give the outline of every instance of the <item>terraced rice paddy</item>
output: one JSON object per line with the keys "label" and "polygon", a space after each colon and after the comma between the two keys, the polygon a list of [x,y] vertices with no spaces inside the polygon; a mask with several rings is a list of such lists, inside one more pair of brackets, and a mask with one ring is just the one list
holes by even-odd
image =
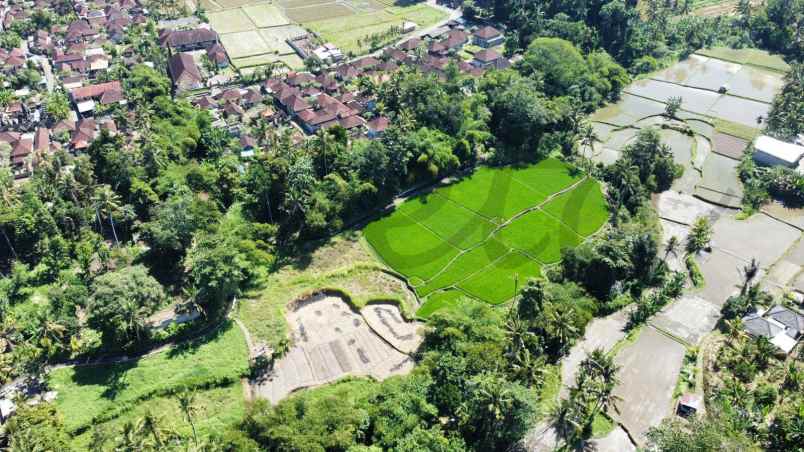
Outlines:
{"label": "terraced rice paddy", "polygon": [[407,278],[419,296],[427,300],[417,314],[424,318],[440,307],[456,303],[459,298],[466,296],[493,304],[500,304],[513,297],[518,284],[541,274],[542,267],[559,262],[562,248],[573,247],[598,230],[608,219],[608,211],[598,183],[558,160],[546,159],[534,165],[520,167],[480,168],[469,176],[406,201],[385,216],[367,225],[363,232],[368,242],[386,264]]}
{"label": "terraced rice paddy", "polygon": [[[783,86],[783,71],[789,67],[777,57],[755,49],[712,48],[702,50],[686,59],[637,81],[626,87],[620,101],[596,111],[590,118],[596,137],[596,144],[583,152],[596,161],[609,165],[619,158],[623,149],[634,140],[640,129],[655,127],[660,130],[662,141],[670,147],[676,162],[684,166],[684,175],[673,183],[673,190],[698,196],[711,202],[735,208],[740,206],[742,189],[735,169],[747,145],[760,131],[764,120],[768,115],[773,97]],[[669,120],[663,116],[665,105],[670,97],[680,97],[683,103],[675,119]]]}

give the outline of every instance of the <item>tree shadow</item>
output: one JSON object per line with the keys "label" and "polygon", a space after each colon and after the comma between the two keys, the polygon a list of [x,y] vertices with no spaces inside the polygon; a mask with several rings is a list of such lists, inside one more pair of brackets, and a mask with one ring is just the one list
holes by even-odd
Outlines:
{"label": "tree shadow", "polygon": [[76,366],[72,378],[73,382],[80,386],[87,385],[104,386],[105,388],[101,395],[102,397],[113,401],[117,396],[129,386],[126,376],[127,372],[138,364],[139,359],[135,359],[129,361],[103,366]]}
{"label": "tree shadow", "polygon": [[169,359],[184,357],[197,351],[199,347],[217,339],[234,327],[233,323],[227,319],[222,325],[205,334],[199,338],[183,342],[172,347],[166,352],[166,357]]}

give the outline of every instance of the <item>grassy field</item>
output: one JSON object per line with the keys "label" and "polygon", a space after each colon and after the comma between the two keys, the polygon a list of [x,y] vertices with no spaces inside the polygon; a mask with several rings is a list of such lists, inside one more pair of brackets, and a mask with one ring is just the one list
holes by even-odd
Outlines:
{"label": "grassy field", "polygon": [[232,33],[248,31],[256,27],[255,25],[243,9],[238,8],[208,13],[209,22],[213,29],[221,35]]}
{"label": "grassy field", "polygon": [[111,365],[71,367],[56,369],[48,375],[48,384],[58,395],[55,404],[63,416],[68,431],[80,434],[85,433],[90,426],[105,423],[118,424],[137,417],[147,409],[152,408],[154,413],[160,416],[176,411],[175,402],[169,394],[189,388],[197,388],[209,393],[209,397],[199,397],[199,410],[206,410],[210,413],[206,421],[209,426],[219,425],[225,419],[235,418],[243,409],[242,389],[238,380],[248,367],[248,350],[242,333],[234,324],[228,323],[216,332],[203,339],[176,347],[139,360]]}
{"label": "grassy field", "polygon": [[437,309],[457,302],[463,295],[494,304],[502,303],[514,296],[517,284],[523,283],[530,277],[539,275],[543,266],[559,262],[561,248],[576,246],[587,236],[598,230],[608,219],[608,211],[598,183],[582,175],[557,159],[546,159],[536,165],[498,168],[481,167],[469,176],[406,201],[391,212],[367,225],[363,230],[364,235],[381,260],[406,277],[424,302],[417,315],[424,318]]}
{"label": "grassy field", "polygon": [[316,244],[298,254],[294,260],[267,277],[262,289],[254,291],[241,299],[238,306],[238,315],[248,329],[254,340],[273,345],[287,336],[287,326],[284,314],[286,306],[291,302],[323,289],[335,289],[348,294],[354,306],[363,306],[371,300],[398,300],[404,314],[412,317],[416,304],[415,298],[401,280],[384,272],[357,233],[351,233],[338,236],[323,244]]}
{"label": "grassy field", "polygon": [[308,22],[301,21],[304,25],[321,35],[324,40],[333,43],[343,51],[358,54],[368,50],[367,44],[357,42],[375,33],[381,33],[406,21],[416,22],[419,28],[426,28],[443,20],[447,17],[446,13],[425,4],[417,4],[408,6],[395,6],[376,11],[365,12],[347,16],[330,18]]}

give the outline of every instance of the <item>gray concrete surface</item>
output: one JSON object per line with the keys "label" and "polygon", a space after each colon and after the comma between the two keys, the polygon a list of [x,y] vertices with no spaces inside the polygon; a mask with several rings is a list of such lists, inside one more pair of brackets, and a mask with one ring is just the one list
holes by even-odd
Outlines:
{"label": "gray concrete surface", "polygon": [[682,193],[675,191],[667,191],[660,194],[656,205],[657,211],[660,217],[674,222],[688,225],[692,225],[698,217],[706,217],[713,221],[719,217],[724,211],[724,209],[705,202],[688,194]]}
{"label": "gray concrete surface", "polygon": [[756,214],[745,220],[737,220],[732,216],[723,216],[713,224],[713,231],[712,246],[731,253],[746,260],[756,258],[762,266],[766,267],[776,262],[801,235],[801,231],[781,222],[777,221],[765,214]]}
{"label": "gray concrete surface", "polygon": [[611,413],[616,420],[621,422],[638,444],[644,447],[645,435],[650,427],[657,425],[670,413],[673,399],[673,391],[682,365],[685,352],[684,346],[650,326],[646,326],[635,343],[624,348],[615,359],[621,368],[619,375],[620,383],[613,393],[621,399],[618,404],[619,413]]}
{"label": "gray concrete surface", "polygon": [[714,328],[720,317],[719,307],[699,297],[687,295],[671,304],[651,319],[650,324],[683,340],[691,345],[697,345],[703,336]]}
{"label": "gray concrete surface", "polygon": [[562,384],[559,397],[568,397],[568,388],[575,384],[575,376],[578,366],[589,353],[597,348],[601,348],[606,351],[611,350],[614,345],[625,337],[626,333],[624,329],[628,320],[628,310],[621,310],[608,316],[594,319],[588,324],[583,338],[572,347],[567,357],[562,360],[561,374]]}
{"label": "gray concrete surface", "polygon": [[607,436],[589,441],[589,449],[600,452],[631,452],[636,451],[636,448],[626,433],[621,427],[617,426]]}

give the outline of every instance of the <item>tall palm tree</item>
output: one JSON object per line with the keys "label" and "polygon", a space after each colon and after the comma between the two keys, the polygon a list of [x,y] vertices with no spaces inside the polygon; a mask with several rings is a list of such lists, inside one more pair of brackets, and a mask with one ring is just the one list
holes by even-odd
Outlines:
{"label": "tall palm tree", "polygon": [[93,202],[95,209],[99,224],[101,221],[101,217],[108,217],[116,245],[119,246],[119,242],[114,221],[114,214],[119,213],[121,209],[119,196],[113,191],[109,185],[104,184],[96,188],[93,198]]}
{"label": "tall palm tree", "polygon": [[556,309],[550,313],[548,320],[551,328],[555,336],[560,342],[562,351],[566,348],[575,337],[577,337],[578,331],[575,322],[575,315],[573,310],[569,309]]}
{"label": "tall palm tree", "polygon": [[4,225],[9,222],[14,218],[14,212],[18,199],[18,194],[14,186],[12,173],[6,169],[0,169],[0,230],[11,252],[15,259],[18,257],[15,249],[6,231]]}
{"label": "tall palm tree", "polygon": [[177,395],[177,400],[186,420],[190,425],[192,430],[195,446],[198,447],[198,439],[193,417],[196,413],[195,400],[195,392],[189,391],[185,391]]}

